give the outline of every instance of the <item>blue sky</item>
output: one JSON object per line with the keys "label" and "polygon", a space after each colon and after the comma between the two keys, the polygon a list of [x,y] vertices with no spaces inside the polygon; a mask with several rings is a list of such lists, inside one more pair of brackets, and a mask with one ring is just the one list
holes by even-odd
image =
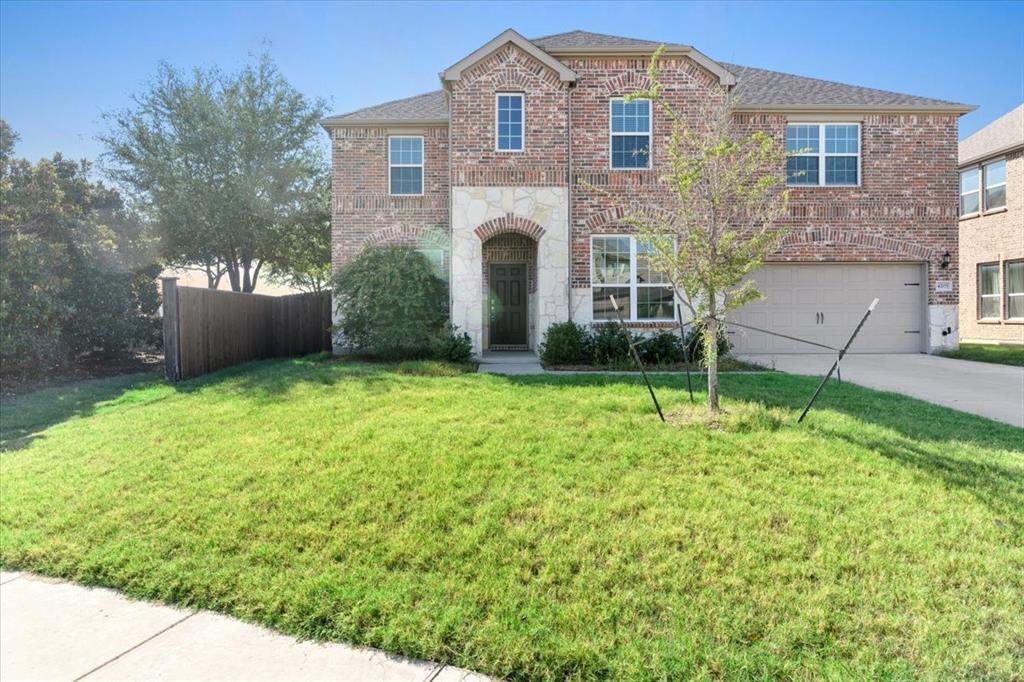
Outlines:
{"label": "blue sky", "polygon": [[333,114],[438,88],[437,73],[510,26],[529,38],[576,29],[690,44],[718,60],[979,105],[979,110],[961,119],[961,135],[968,134],[1024,101],[1024,2],[982,3],[620,3],[278,3],[272,2],[28,3],[0,2],[0,113],[22,136],[16,153],[34,159],[60,151],[73,158],[94,158],[103,150],[95,138],[105,127],[100,114],[129,106],[131,94],[143,88],[161,59],[183,68],[213,65],[233,69],[266,45],[288,79],[305,94],[327,98]]}

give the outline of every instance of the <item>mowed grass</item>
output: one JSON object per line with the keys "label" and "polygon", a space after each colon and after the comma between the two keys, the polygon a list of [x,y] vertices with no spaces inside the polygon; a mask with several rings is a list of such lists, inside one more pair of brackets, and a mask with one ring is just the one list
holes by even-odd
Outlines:
{"label": "mowed grass", "polygon": [[960,344],[958,351],[945,351],[940,354],[946,357],[983,362],[1011,365],[1024,367],[1024,345],[965,344]]}
{"label": "mowed grass", "polygon": [[2,406],[6,449],[0,456],[0,558],[4,566],[115,587],[132,595],[224,612],[304,637],[347,641],[517,679],[1012,679],[1024,676],[1024,431],[935,406],[846,384],[830,384],[804,424],[794,422],[817,379],[773,373],[722,377],[730,417],[714,429],[690,418],[681,377],[657,376],[658,395],[677,423],[661,425],[637,376],[504,377],[461,373],[426,363],[399,368],[333,362],[277,361],[245,366],[172,387],[153,378],[91,383],[62,420],[51,395],[25,397]]}

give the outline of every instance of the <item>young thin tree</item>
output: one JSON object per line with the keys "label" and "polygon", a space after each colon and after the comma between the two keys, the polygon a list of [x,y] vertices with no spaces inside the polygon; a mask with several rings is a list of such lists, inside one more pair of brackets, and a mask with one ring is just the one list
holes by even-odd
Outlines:
{"label": "young thin tree", "polygon": [[784,213],[788,197],[785,182],[785,147],[765,131],[745,130],[738,122],[729,93],[711,97],[695,112],[682,112],[671,103],[659,78],[658,66],[664,47],[655,52],[648,69],[649,89],[628,95],[627,100],[647,99],[672,122],[669,143],[665,153],[667,169],[661,180],[671,191],[672,205],[666,213],[651,212],[635,206],[628,209],[626,220],[648,244],[650,266],[665,275],[676,295],[700,327],[708,376],[708,406],[711,413],[719,412],[718,369],[718,337],[722,330],[722,322],[730,313],[762,296],[749,277],[784,238],[784,231],[773,224]]}

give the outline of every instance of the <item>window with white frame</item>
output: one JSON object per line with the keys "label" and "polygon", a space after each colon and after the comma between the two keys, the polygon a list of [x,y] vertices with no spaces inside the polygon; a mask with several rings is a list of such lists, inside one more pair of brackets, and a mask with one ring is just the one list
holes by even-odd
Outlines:
{"label": "window with white frame", "polygon": [[423,195],[423,136],[390,136],[389,141],[389,194],[394,195]]}
{"label": "window with white frame", "polygon": [[786,166],[787,184],[791,186],[858,186],[860,181],[860,123],[792,123],[787,126],[786,142],[787,162]]}
{"label": "window with white frame", "polygon": [[980,178],[981,172],[979,168],[974,168],[965,170],[960,173],[960,216],[975,214],[980,211]]}
{"label": "window with white frame", "polygon": [[610,145],[611,169],[646,169],[650,167],[651,133],[651,109],[649,100],[635,100],[627,103],[623,98],[613,98],[610,102]]}
{"label": "window with white frame", "polygon": [[1024,319],[1024,260],[1008,261],[1005,266],[1006,302],[1006,318],[1011,319]]}
{"label": "window with white frame", "polygon": [[635,321],[665,321],[674,319],[674,298],[672,290],[663,274],[652,269],[646,255],[650,249],[645,243],[630,236],[602,236],[592,236],[591,244],[593,320],[616,320],[617,316],[611,302],[611,296],[615,297],[624,318]]}
{"label": "window with white frame", "polygon": [[996,161],[988,163],[983,166],[984,189],[984,210],[987,211],[1005,207],[1006,203],[1006,163],[1004,158]]}
{"label": "window with white frame", "polygon": [[520,93],[497,93],[496,98],[496,151],[518,152],[523,150],[524,95]]}
{"label": "window with white frame", "polygon": [[1000,317],[999,265],[995,263],[989,264],[979,264],[978,269],[978,319],[996,319]]}
{"label": "window with white frame", "polygon": [[960,171],[960,216],[967,216],[998,209],[1006,208],[1006,163],[1004,158]]}

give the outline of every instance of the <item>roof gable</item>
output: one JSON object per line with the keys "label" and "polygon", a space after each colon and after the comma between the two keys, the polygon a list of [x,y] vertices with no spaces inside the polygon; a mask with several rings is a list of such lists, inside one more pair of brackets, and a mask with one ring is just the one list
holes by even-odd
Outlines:
{"label": "roof gable", "polygon": [[510,42],[532,57],[557,73],[562,82],[573,82],[577,81],[577,75],[561,62],[554,58],[512,29],[508,29],[466,57],[441,72],[440,76],[443,82],[459,80],[463,72],[492,54]]}
{"label": "roof gable", "polygon": [[574,31],[537,38],[531,42],[552,55],[636,55],[649,56],[663,44],[667,55],[684,55],[717,78],[723,86],[734,86],[736,82],[735,76],[721,64],[713,60],[691,46],[677,43],[666,43],[574,30]]}

